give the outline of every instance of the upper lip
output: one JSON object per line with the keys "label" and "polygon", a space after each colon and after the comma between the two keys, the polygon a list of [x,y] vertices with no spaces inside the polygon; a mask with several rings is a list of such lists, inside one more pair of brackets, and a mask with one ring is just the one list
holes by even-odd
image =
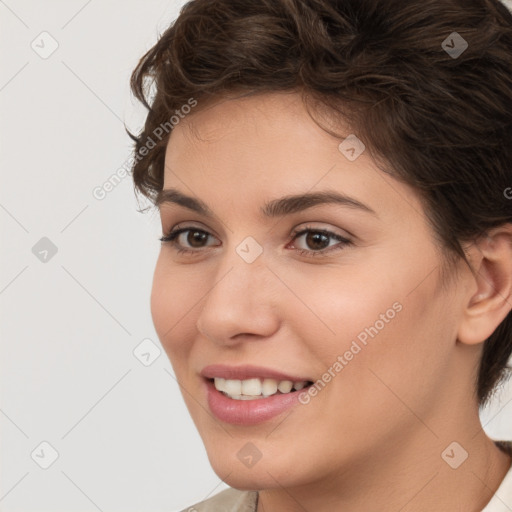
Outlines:
{"label": "upper lip", "polygon": [[237,366],[231,366],[219,364],[205,366],[200,373],[204,377],[210,379],[214,377],[235,380],[243,380],[260,377],[265,378],[274,379],[278,381],[284,381],[286,380],[294,382],[305,381],[311,381],[311,379],[300,376],[291,376],[270,368],[249,365]]}

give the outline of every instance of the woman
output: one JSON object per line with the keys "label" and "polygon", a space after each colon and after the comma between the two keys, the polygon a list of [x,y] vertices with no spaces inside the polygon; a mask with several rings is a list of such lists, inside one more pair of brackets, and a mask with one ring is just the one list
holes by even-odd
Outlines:
{"label": "woman", "polygon": [[[478,413],[507,376],[512,345],[512,14],[494,0],[193,0],[141,60],[132,77],[132,90],[149,110],[143,131],[135,137],[134,185],[159,208],[163,233],[151,298],[152,317],[215,473],[232,487],[185,510],[203,511],[385,511],[500,511],[512,509],[512,445],[508,440],[494,441],[483,430]],[[154,98],[148,100],[147,78],[154,78]]]}

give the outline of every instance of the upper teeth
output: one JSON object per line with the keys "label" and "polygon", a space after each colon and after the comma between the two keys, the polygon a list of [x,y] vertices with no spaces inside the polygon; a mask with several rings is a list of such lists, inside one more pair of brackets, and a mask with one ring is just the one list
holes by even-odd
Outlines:
{"label": "upper teeth", "polygon": [[230,398],[239,399],[249,399],[266,397],[276,394],[278,390],[282,393],[289,393],[292,389],[299,390],[303,388],[308,382],[304,381],[293,382],[288,380],[280,381],[267,378],[263,379],[255,378],[244,380],[236,380],[220,378],[214,378],[214,384],[216,389],[227,394]]}

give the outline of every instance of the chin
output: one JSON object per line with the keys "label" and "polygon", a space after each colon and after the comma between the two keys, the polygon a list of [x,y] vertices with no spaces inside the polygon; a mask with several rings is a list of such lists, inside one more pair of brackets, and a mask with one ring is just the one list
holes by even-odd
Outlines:
{"label": "chin", "polygon": [[[235,468],[227,469],[229,468],[223,466],[222,470],[220,472],[214,469],[215,473],[229,486],[240,490],[258,490],[277,488],[283,486],[287,486],[288,482],[283,482],[278,478],[272,478],[273,473],[271,469],[270,469],[268,474],[263,467],[256,472],[255,468],[242,471]],[[232,473],[228,473],[231,469]]]}
{"label": "chin", "polygon": [[[271,460],[262,458],[255,464],[251,467],[247,467],[236,458],[228,458],[225,453],[219,452],[209,458],[212,468],[219,478],[231,487],[241,490],[258,490],[278,488],[282,486],[288,487],[292,487],[296,484],[295,480],[298,475],[293,475],[290,472],[290,466],[282,459],[273,464]],[[289,480],[293,476],[294,481]]]}

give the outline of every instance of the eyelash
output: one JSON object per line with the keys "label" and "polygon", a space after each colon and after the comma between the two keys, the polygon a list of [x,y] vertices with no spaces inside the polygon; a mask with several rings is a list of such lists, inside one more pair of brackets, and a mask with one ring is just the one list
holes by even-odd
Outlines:
{"label": "eyelash", "polygon": [[[305,234],[310,233],[322,234],[326,236],[334,239],[341,243],[341,246],[337,245],[316,251],[301,249],[297,249],[297,252],[302,256],[309,256],[313,257],[324,256],[334,251],[341,250],[345,247],[353,244],[350,240],[328,230],[315,228],[307,226],[303,229],[292,232],[292,241]],[[196,254],[202,250],[200,249],[189,249],[177,246],[176,239],[182,232],[195,231],[209,235],[211,234],[206,231],[192,226],[188,226],[171,231],[167,234],[158,239],[163,243],[170,243],[177,252],[179,254]]]}

